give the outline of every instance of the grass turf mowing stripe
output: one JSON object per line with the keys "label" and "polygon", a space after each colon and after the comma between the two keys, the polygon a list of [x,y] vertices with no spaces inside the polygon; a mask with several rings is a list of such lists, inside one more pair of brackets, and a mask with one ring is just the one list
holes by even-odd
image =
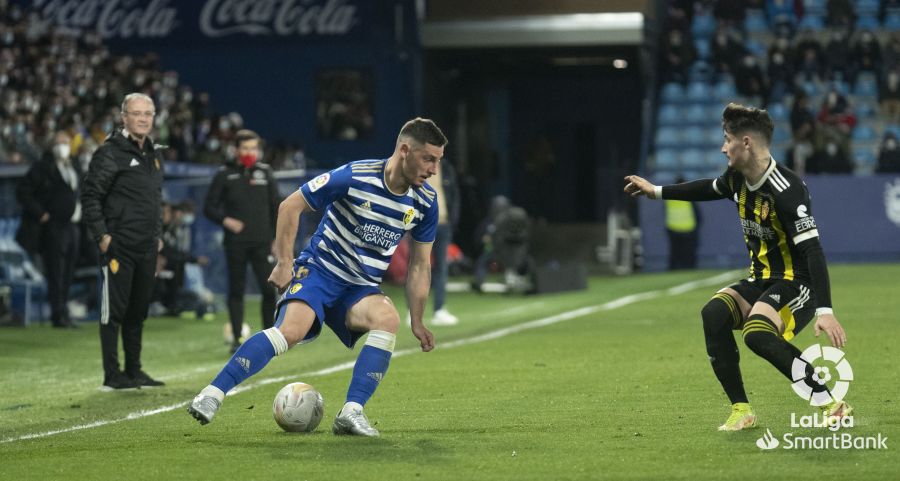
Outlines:
{"label": "grass turf mowing stripe", "polygon": [[[479,335],[448,342],[436,347],[435,350],[449,349],[496,339],[527,330],[548,326],[599,312],[613,310],[641,301],[682,294],[698,288],[719,284],[735,278],[741,271],[729,271],[712,277],[683,283],[663,290],[656,290],[624,296],[602,304],[584,307],[499,329]],[[120,418],[96,421],[91,423],[53,430],[2,439],[0,443],[6,443],[46,437],[76,431],[94,428],[142,418],[175,410],[186,406],[189,400],[153,409],[136,411]],[[319,377],[350,369],[354,366],[355,360],[342,363],[312,372],[262,379],[234,389],[228,395],[233,395],[259,387],[296,378]],[[398,350],[393,354],[393,358],[400,357],[419,352],[418,348]]]}

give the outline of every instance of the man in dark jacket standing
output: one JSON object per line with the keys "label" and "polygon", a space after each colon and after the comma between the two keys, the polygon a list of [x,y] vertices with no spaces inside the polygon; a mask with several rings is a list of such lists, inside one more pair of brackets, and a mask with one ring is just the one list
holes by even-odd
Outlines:
{"label": "man in dark jacket standing", "polygon": [[70,136],[61,130],[54,137],[54,142],[40,162],[34,164],[17,186],[17,197],[23,208],[23,231],[34,232],[33,238],[23,243],[32,245],[24,247],[29,252],[39,251],[43,260],[47,285],[48,299],[51,309],[51,319],[53,326],[58,328],[77,327],[70,319],[67,305],[74,269],[79,256],[79,224],[82,214],[79,198],[81,178],[81,171],[77,162],[72,162],[70,156]]}
{"label": "man in dark jacket standing", "polygon": [[[149,136],[152,129],[155,109],[152,99],[145,94],[133,93],[125,97],[121,109],[124,128],[111,134],[93,155],[84,182],[82,196],[85,222],[102,255],[101,265],[104,279],[102,294],[100,334],[105,389],[124,389],[145,386],[162,386],[162,382],[153,379],[142,370],[141,362],[142,332],[154,286],[157,257],[161,244],[161,189],[163,178],[162,156]],[[120,327],[125,355],[125,372],[119,371],[118,352],[118,339]]]}
{"label": "man in dark jacket standing", "polygon": [[262,329],[274,326],[275,289],[266,282],[273,266],[269,259],[274,238],[276,216],[281,200],[276,182],[268,165],[258,162],[260,154],[260,138],[254,131],[240,130],[235,134],[236,161],[221,168],[213,180],[205,201],[204,212],[209,219],[223,226],[225,233],[224,242],[229,279],[228,306],[231,325],[234,339],[231,351],[235,351],[240,344],[239,338],[243,324],[246,269],[248,261],[252,266],[262,298],[261,309]]}

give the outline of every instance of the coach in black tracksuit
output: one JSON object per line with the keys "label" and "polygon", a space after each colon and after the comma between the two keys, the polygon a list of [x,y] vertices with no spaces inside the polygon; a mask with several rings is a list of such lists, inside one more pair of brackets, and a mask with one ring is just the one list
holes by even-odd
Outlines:
{"label": "coach in black tracksuit", "polygon": [[[149,136],[155,113],[153,101],[145,94],[128,94],[122,105],[123,129],[112,133],[93,155],[83,184],[82,201],[85,222],[102,255],[101,265],[104,278],[102,294],[100,335],[105,387],[115,389],[163,385],[143,372],[141,366],[142,332],[154,286],[158,250],[161,246],[161,188],[163,180],[163,167],[160,153]],[[118,352],[118,339],[120,327],[125,355],[125,373],[119,371]]]}
{"label": "coach in black tracksuit", "polygon": [[224,240],[229,279],[228,306],[234,340],[232,352],[239,346],[239,338],[243,323],[246,268],[248,261],[252,266],[262,298],[261,308],[262,329],[268,328],[274,325],[275,290],[266,282],[273,267],[269,259],[274,238],[277,212],[281,199],[270,166],[258,162],[260,137],[250,130],[242,130],[236,133],[235,140],[237,158],[235,163],[224,166],[214,177],[206,198],[204,212],[209,219],[223,226],[225,233]]}

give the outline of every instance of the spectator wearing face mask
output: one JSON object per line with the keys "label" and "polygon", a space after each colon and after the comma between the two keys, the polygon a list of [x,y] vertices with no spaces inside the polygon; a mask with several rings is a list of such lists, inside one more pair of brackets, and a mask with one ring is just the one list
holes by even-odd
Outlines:
{"label": "spectator wearing face mask", "polygon": [[[281,199],[271,168],[266,164],[259,162],[261,149],[259,136],[251,130],[240,130],[233,136],[237,156],[236,161],[223,166],[213,179],[205,201],[204,212],[209,219],[223,226],[225,233],[224,243],[229,276],[228,309],[233,332],[240,333],[243,325],[245,283],[247,262],[251,264],[262,297],[261,316],[263,330],[274,325],[275,292],[267,280],[273,266],[269,259],[275,234],[276,216]],[[241,345],[239,339],[235,336],[232,353]]]}
{"label": "spectator wearing face mask", "polygon": [[879,89],[879,96],[881,107],[881,113],[889,122],[896,123],[900,122],[900,65],[887,72],[884,76]]}
{"label": "spectator wearing face mask", "polygon": [[876,172],[881,173],[900,173],[900,143],[897,138],[893,133],[887,133],[883,141],[880,150]]}
{"label": "spectator wearing face mask", "polygon": [[54,134],[54,142],[41,161],[33,165],[17,186],[17,197],[23,208],[23,218],[17,239],[28,253],[40,252],[44,265],[47,282],[48,299],[51,309],[51,320],[54,327],[63,328],[78,327],[71,322],[67,305],[74,269],[79,256],[79,231],[78,224],[81,220],[81,205],[79,200],[82,172],[77,162],[72,162],[69,135],[63,131]]}

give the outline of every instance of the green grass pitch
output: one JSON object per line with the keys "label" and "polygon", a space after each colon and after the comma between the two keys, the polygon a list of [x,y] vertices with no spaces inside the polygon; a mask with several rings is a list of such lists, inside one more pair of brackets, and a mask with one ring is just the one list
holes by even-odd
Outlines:
{"label": "green grass pitch", "polygon": [[[376,439],[336,437],[329,432],[331,419],[342,404],[350,373],[348,369],[327,373],[316,372],[355,360],[356,351],[346,350],[327,329],[316,342],[289,351],[248,382],[249,389],[228,398],[213,423],[202,427],[185,412],[184,404],[213,377],[228,357],[221,333],[224,316],[213,322],[171,319],[149,319],[144,333],[144,368],[167,383],[166,388],[100,393],[99,337],[93,324],[72,332],[43,327],[0,329],[0,480],[259,480],[276,479],[368,480],[769,479],[897,479],[900,426],[900,359],[897,355],[900,265],[831,266],[835,312],[849,333],[846,354],[856,374],[847,398],[855,408],[855,427],[838,432],[860,436],[886,435],[888,450],[761,450],[755,443],[768,428],[774,435],[819,436],[828,432],[820,428],[791,428],[790,413],[811,414],[814,410],[792,392],[788,383],[770,365],[741,346],[744,379],[761,428],[737,433],[717,433],[730,408],[707,362],[698,311],[714,291],[742,274],[704,271],[592,279],[588,291],[532,297],[464,294],[451,295],[448,305],[463,320],[459,326],[434,328],[438,349],[428,354],[409,352],[418,345],[405,325],[398,337],[398,355],[366,412],[383,436]],[[312,383],[325,397],[326,415],[316,432],[309,435],[283,433],[272,420],[271,401],[281,386],[294,380]],[[802,349],[817,341],[810,325],[794,342]],[[258,329],[257,305],[250,305],[247,318]],[[403,308],[402,290],[390,288],[391,297]]]}

